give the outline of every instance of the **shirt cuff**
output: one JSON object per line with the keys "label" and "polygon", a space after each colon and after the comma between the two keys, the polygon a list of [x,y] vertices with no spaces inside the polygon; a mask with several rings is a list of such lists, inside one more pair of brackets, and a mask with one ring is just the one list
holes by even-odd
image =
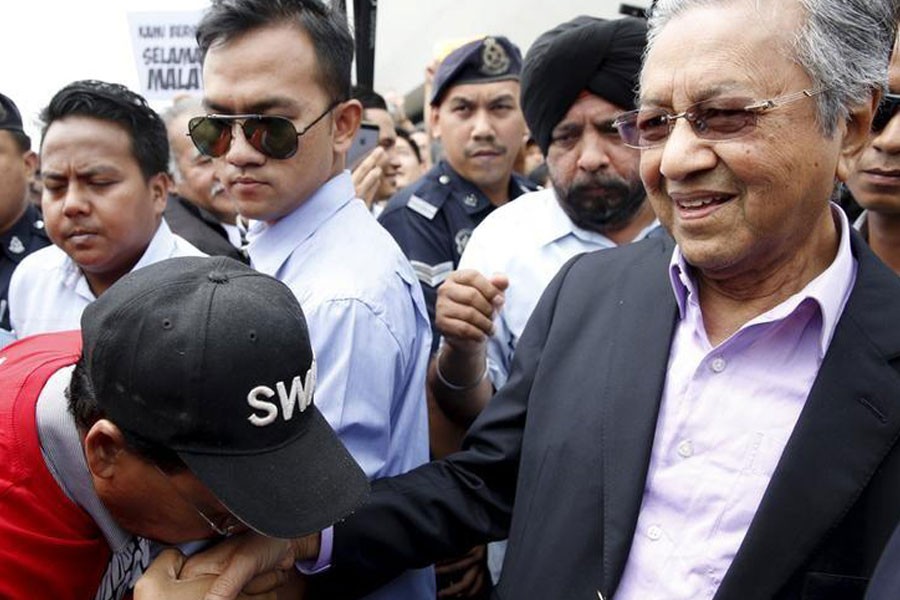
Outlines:
{"label": "shirt cuff", "polygon": [[324,571],[330,568],[331,564],[333,543],[333,527],[329,527],[321,532],[320,541],[320,548],[318,556],[315,561],[310,560],[296,561],[295,566],[298,571],[305,575],[313,575]]}

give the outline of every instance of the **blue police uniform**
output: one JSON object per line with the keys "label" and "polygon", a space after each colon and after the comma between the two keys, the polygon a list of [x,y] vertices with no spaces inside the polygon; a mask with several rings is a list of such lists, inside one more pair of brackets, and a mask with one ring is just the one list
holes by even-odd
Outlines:
{"label": "blue police uniform", "polygon": [[[416,183],[402,190],[392,197],[378,220],[389,231],[410,261],[422,286],[433,331],[432,350],[436,350],[440,335],[434,327],[436,292],[437,288],[457,266],[471,232],[495,207],[478,187],[461,177],[445,161],[441,161]],[[513,172],[508,193],[510,200],[526,192],[537,190],[537,185]]]}
{"label": "blue police uniform", "polygon": [[41,215],[37,208],[29,204],[24,213],[9,230],[0,235],[0,329],[10,330],[8,299],[8,288],[13,271],[25,256],[50,244]]}

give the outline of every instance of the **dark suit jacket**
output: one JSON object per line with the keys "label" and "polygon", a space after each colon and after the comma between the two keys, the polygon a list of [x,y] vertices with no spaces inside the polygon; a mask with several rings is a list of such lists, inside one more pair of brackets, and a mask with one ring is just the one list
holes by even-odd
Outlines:
{"label": "dark suit jacket", "polygon": [[224,229],[212,215],[177,195],[169,195],[164,213],[164,218],[173,232],[182,237],[199,249],[210,256],[226,256],[247,263],[247,259],[231,244]]}
{"label": "dark suit jacket", "polygon": [[[462,452],[402,476],[376,482],[366,506],[336,528],[332,571],[317,583],[331,597],[351,597],[405,567],[423,565],[489,539],[510,536],[502,577],[495,598],[585,600],[614,597],[629,553],[642,498],[677,311],[667,272],[672,242],[655,239],[617,249],[584,255],[569,262],[548,287],[518,345],[510,378],[471,428]],[[851,244],[859,265],[856,283],[804,408],[742,544],[716,595],[716,599],[861,598],[867,580],[900,515],[900,348],[900,279],[877,259],[855,233]]]}

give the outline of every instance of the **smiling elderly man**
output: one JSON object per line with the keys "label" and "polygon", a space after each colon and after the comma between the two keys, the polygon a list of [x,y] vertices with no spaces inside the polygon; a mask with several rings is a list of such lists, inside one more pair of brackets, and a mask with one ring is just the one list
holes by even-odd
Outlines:
{"label": "smiling elderly man", "polygon": [[[677,245],[658,238],[574,258],[550,283],[517,346],[509,380],[475,421],[459,453],[396,478],[375,482],[367,504],[344,522],[318,536],[294,547],[332,568],[310,582],[335,597],[349,598],[398,571],[507,534],[510,541],[495,598],[738,599],[860,598],[880,552],[900,516],[900,280],[877,259],[830,200],[836,180],[845,180],[868,137],[871,120],[882,90],[897,11],[892,0],[660,0],[651,19],[648,49],[641,75],[639,109],[616,119],[624,141],[641,149],[641,173],[651,204]],[[228,574],[240,574],[242,561],[235,561]]]}

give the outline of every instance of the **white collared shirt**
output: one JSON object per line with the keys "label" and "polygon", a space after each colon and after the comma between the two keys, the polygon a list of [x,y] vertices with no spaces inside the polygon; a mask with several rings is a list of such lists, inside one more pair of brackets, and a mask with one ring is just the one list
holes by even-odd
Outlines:
{"label": "white collared shirt", "polygon": [[[507,379],[515,346],[531,314],[546,287],[566,261],[578,254],[590,251],[612,248],[618,244],[601,234],[576,227],[562,209],[552,187],[525,194],[493,211],[473,232],[459,263],[459,269],[473,269],[488,277],[498,272],[507,275],[510,283],[505,293],[505,302],[495,319],[495,334],[489,339],[487,349],[490,375],[495,388],[501,387]],[[659,227],[659,221],[654,221],[634,238],[641,240]]]}
{"label": "white collared shirt", "polygon": [[[96,299],[83,273],[76,263],[57,246],[51,245],[29,255],[19,265],[13,273],[9,289],[10,321],[17,338],[21,338],[39,333],[79,329],[81,315],[85,307]],[[163,219],[144,253],[131,271],[166,259],[181,256],[207,256],[181,237],[173,233]]]}

